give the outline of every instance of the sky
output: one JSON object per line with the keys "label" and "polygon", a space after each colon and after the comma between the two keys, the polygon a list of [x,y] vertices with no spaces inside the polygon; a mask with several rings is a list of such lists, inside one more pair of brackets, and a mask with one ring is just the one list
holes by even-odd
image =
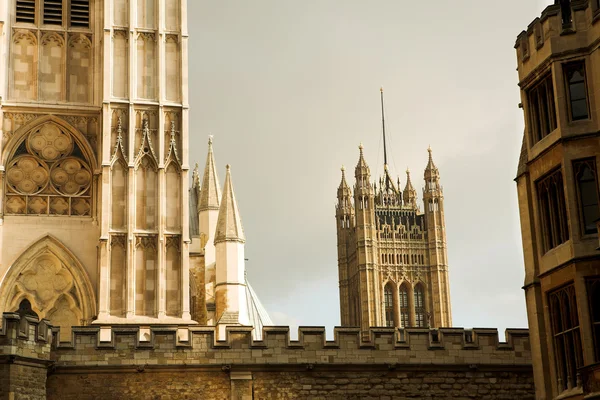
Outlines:
{"label": "sky", "polygon": [[426,2],[399,0],[306,0],[204,1],[188,0],[190,123],[190,161],[205,165],[208,135],[213,135],[219,177],[223,185],[226,164],[231,164],[232,178],[246,236],[247,277],[276,324],[292,326],[325,326],[332,338],[332,328],[340,324],[335,213],[336,193],[341,177],[340,167],[345,164],[352,178],[361,141],[373,177],[383,172],[379,87],[384,86],[389,165],[393,176],[400,176],[402,187],[406,182],[405,171],[408,166],[422,206],[421,191],[429,144],[441,175],[444,195],[453,325],[459,327],[496,327],[503,338],[503,329],[527,327],[523,286],[524,270],[515,178],[523,130],[514,45],[517,36],[551,1],[434,0]]}

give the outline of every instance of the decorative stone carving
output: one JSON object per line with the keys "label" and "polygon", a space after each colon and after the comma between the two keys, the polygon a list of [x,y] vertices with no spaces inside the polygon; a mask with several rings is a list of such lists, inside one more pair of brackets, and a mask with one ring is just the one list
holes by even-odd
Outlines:
{"label": "decorative stone carving", "polygon": [[29,195],[41,192],[47,186],[49,179],[49,175],[48,166],[42,161],[32,156],[26,155],[22,155],[12,160],[8,166],[7,171],[7,179],[8,183],[17,193]]}
{"label": "decorative stone carving", "polygon": [[68,157],[54,164],[50,175],[52,183],[56,190],[60,193],[69,196],[77,195],[85,192],[90,185],[92,176],[91,172],[82,160],[74,157]]}
{"label": "decorative stone carving", "polygon": [[54,161],[68,154],[70,154],[73,149],[73,141],[70,135],[63,132],[54,124],[45,124],[36,132],[30,134],[27,145],[29,151],[37,155],[46,161]]}

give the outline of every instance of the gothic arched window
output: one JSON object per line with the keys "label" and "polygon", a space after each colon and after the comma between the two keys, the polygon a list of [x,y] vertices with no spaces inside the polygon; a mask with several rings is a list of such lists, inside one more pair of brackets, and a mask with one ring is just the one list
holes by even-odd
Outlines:
{"label": "gothic arched window", "polygon": [[385,287],[384,292],[384,298],[385,318],[385,322],[386,326],[390,327],[394,327],[394,316],[393,297],[393,293],[392,286],[389,282]]}
{"label": "gothic arched window", "polygon": [[415,286],[414,291],[414,295],[415,317],[416,327],[426,327],[425,297],[423,287],[420,283]]}
{"label": "gothic arched window", "polygon": [[595,359],[598,363],[600,360],[600,277],[587,280],[588,302],[590,309],[590,315],[593,334],[595,351]]}
{"label": "gothic arched window", "polygon": [[399,297],[400,319],[400,326],[404,328],[404,327],[410,327],[409,301],[409,297],[408,290],[406,283],[401,285],[399,292]]}
{"label": "gothic arched window", "polygon": [[582,226],[582,230],[584,234],[588,234],[597,233],[596,220],[600,217],[596,170],[595,159],[579,160],[574,163],[574,167],[576,178],[579,201],[580,213],[580,218]]}
{"label": "gothic arched window", "polygon": [[26,135],[6,165],[5,213],[11,215],[45,215],[90,216],[92,211],[92,170],[88,159],[73,136],[59,125],[53,122],[46,122]]}

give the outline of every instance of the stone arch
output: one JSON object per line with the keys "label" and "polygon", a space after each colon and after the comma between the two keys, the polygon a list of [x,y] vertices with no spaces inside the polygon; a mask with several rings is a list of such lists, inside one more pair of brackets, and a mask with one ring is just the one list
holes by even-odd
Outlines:
{"label": "stone arch", "polygon": [[46,115],[35,119],[18,129],[4,147],[2,158],[3,165],[6,165],[9,160],[11,160],[19,147],[29,134],[38,129],[43,125],[47,123],[52,123],[56,125],[61,129],[69,133],[77,144],[94,172],[97,172],[98,166],[94,152],[85,136],[81,132],[66,121],[54,115]]}
{"label": "stone arch", "polygon": [[61,340],[69,340],[72,326],[86,325],[94,319],[96,314],[96,301],[93,287],[86,271],[81,263],[68,248],[52,235],[46,235],[27,248],[10,266],[0,282],[0,313],[17,311],[21,302],[26,299],[31,303],[32,309],[41,318],[47,318],[56,325],[61,327]]}

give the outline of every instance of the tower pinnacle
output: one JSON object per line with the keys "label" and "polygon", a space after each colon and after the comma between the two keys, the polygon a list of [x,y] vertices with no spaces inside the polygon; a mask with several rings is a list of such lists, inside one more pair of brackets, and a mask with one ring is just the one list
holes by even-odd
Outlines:
{"label": "tower pinnacle", "polygon": [[203,178],[200,194],[200,199],[198,207],[198,211],[209,210],[218,210],[221,197],[221,191],[215,165],[212,145],[213,139],[211,134],[208,141],[208,153]]}
{"label": "tower pinnacle", "polygon": [[215,238],[215,244],[222,241],[235,241],[243,243],[245,242],[245,237],[237,204],[233,188],[230,165],[227,165],[223,196],[221,201],[217,223]]}

